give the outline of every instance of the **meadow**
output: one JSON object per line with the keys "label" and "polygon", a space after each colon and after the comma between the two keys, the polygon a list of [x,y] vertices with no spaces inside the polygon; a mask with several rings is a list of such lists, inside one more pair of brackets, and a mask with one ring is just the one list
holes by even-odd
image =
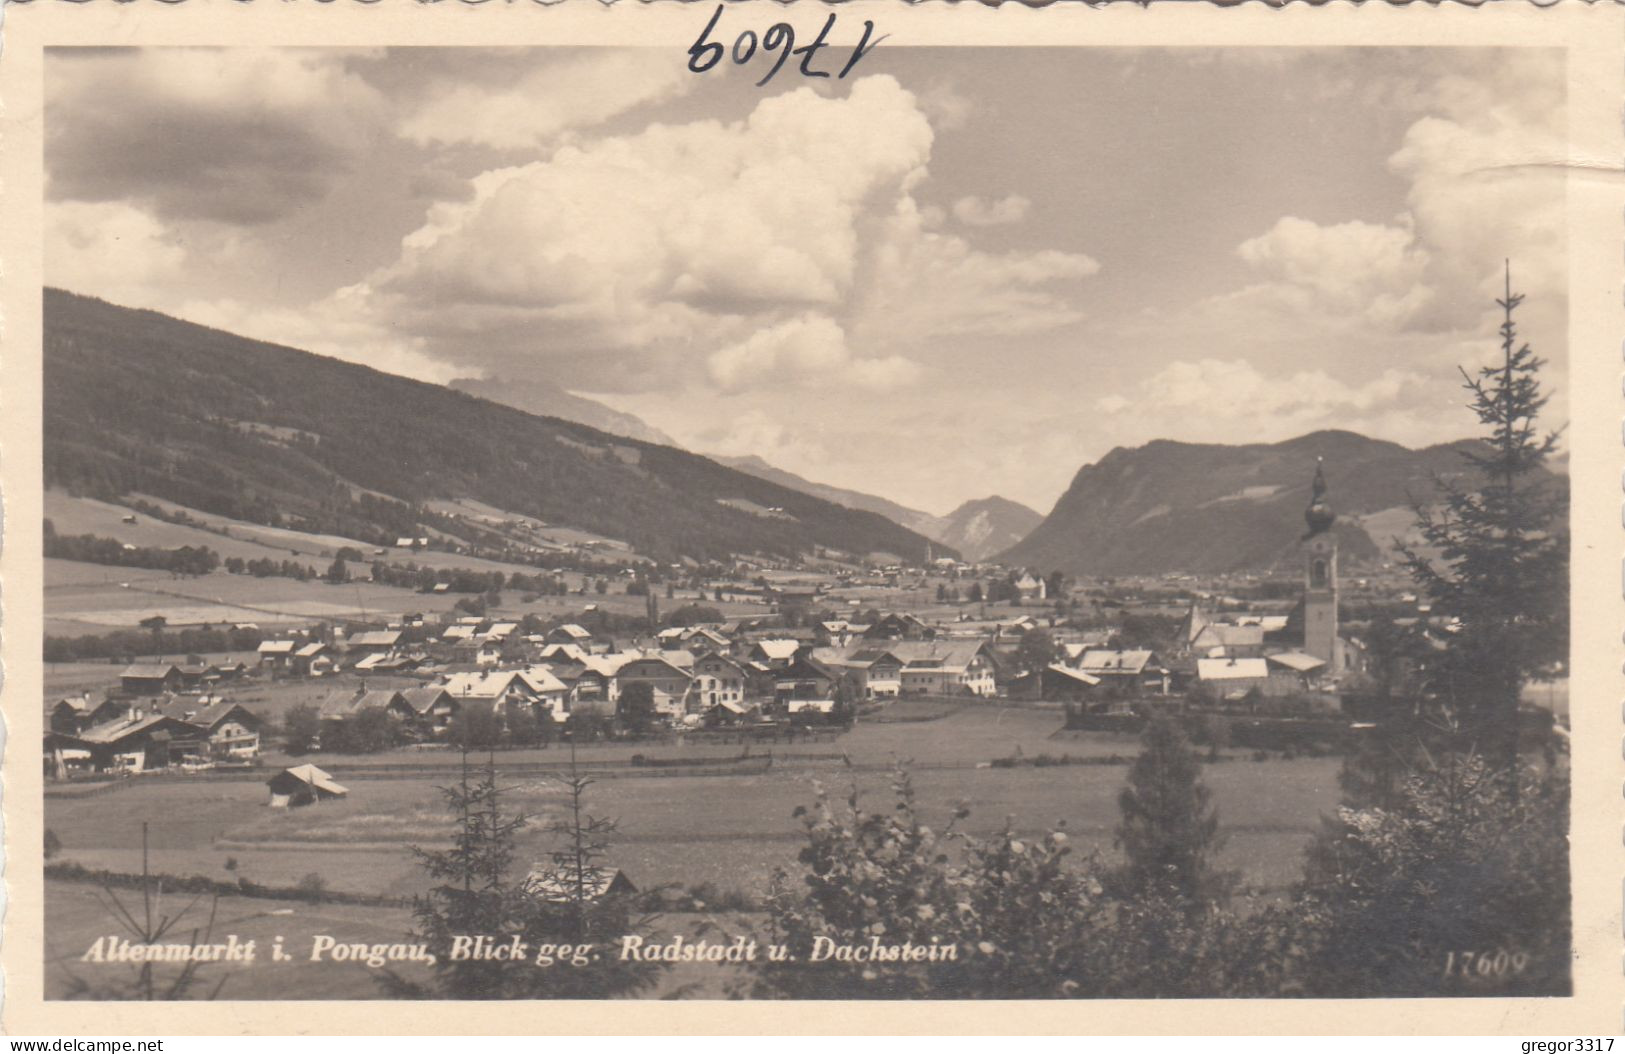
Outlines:
{"label": "meadow", "polygon": [[[1053,711],[990,705],[908,703],[894,714],[916,720],[862,723],[827,742],[752,746],[779,759],[766,772],[735,776],[684,776],[631,767],[630,756],[738,756],[739,744],[612,744],[578,749],[579,765],[597,774],[587,793],[587,812],[618,821],[607,864],[621,869],[642,889],[702,886],[759,900],[777,867],[794,872],[805,834],[794,812],[826,796],[837,809],[854,793],[864,811],[890,812],[894,762],[908,758],[920,816],[929,825],[985,837],[1008,825],[1029,836],[1063,823],[1079,855],[1110,863],[1126,764],[990,767],[992,758],[1131,755],[1138,749],[1131,736],[1057,733],[1061,718]],[[283,933],[290,948],[306,948],[315,933],[371,943],[402,939],[412,924],[405,901],[429,885],[409,846],[443,847],[452,828],[440,788],[455,780],[459,757],[449,752],[396,752],[370,759],[314,758],[350,791],[345,799],[291,811],[269,809],[263,779],[130,779],[110,790],[52,787],[45,800],[45,823],[63,845],[57,859],[125,873],[140,873],[144,823],[151,871],[287,888],[316,881],[330,891],[398,898],[403,904],[366,906],[221,896],[214,933],[261,939]],[[1305,845],[1338,799],[1336,758],[1255,761],[1229,754],[1205,769],[1226,838],[1219,862],[1240,872],[1244,889],[1270,895],[1298,878]],[[72,959],[109,927],[104,892],[84,882],[48,881],[45,907],[52,992],[64,995],[75,981],[113,983]],[[568,755],[557,746],[547,750],[497,753],[507,807],[530,817],[518,839],[517,872],[545,859],[560,843],[545,827],[562,816],[567,802],[559,781],[526,765],[563,762]],[[380,996],[375,970],[350,963],[301,968],[260,965],[251,977],[215,967],[209,982],[227,977],[221,998],[366,998]],[[702,912],[664,916],[655,926],[660,933],[693,932],[717,919]],[[690,980],[714,997],[727,977],[670,977],[661,987]],[[380,772],[379,764],[423,764],[418,773]],[[971,811],[963,821],[952,817],[961,804]]]}
{"label": "meadow", "polygon": [[[683,776],[624,768],[632,750],[627,745],[578,751],[584,769],[603,766],[588,794],[589,812],[619,821],[611,861],[642,887],[707,883],[759,897],[775,867],[792,864],[803,836],[793,811],[826,794],[838,804],[856,790],[865,809],[890,811],[892,764],[909,759],[922,816],[934,826],[945,825],[960,803],[971,810],[960,828],[974,834],[992,834],[1008,822],[1026,834],[1063,822],[1081,851],[1111,857],[1119,791],[1128,771],[1123,764],[987,767],[995,756],[1134,754],[1132,739],[1103,735],[1051,739],[1058,717],[1038,711],[982,707],[956,710],[936,721],[860,725],[831,743],[771,747],[787,757],[762,773],[734,776]],[[309,874],[319,874],[330,889],[407,897],[425,885],[407,846],[442,844],[451,830],[438,787],[455,779],[456,755],[439,751],[432,755],[386,754],[382,762],[432,761],[434,769],[417,773],[367,772],[368,766],[325,756],[314,759],[351,790],[346,799],[290,812],[269,810],[262,781],[134,779],[114,790],[91,794],[54,791],[45,799],[45,821],[63,845],[63,857],[91,867],[138,872],[142,822],[148,823],[152,868],[166,873],[245,878],[272,886],[294,885]],[[1336,759],[1252,761],[1238,754],[1206,771],[1229,839],[1222,858],[1252,887],[1278,889],[1297,877],[1302,847],[1337,800]],[[562,791],[555,778],[519,767],[526,759],[562,763],[566,754],[557,749],[499,753],[497,767],[510,766],[508,806],[533,818],[520,838],[520,861],[544,860],[554,841],[544,826],[560,815]],[[738,755],[739,746],[642,746],[642,754]]]}

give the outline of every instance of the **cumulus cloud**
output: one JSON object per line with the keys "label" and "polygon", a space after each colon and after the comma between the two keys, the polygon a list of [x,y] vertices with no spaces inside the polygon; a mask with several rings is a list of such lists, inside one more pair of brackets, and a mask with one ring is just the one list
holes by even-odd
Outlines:
{"label": "cumulus cloud", "polygon": [[1324,428],[1348,429],[1380,436],[1399,436],[1412,443],[1427,443],[1459,438],[1463,419],[1450,411],[1460,403],[1458,387],[1449,377],[1402,369],[1387,369],[1361,380],[1344,380],[1318,369],[1276,373],[1264,371],[1246,360],[1205,358],[1173,362],[1141,381],[1128,397],[1113,393],[1096,399],[1095,407],[1123,442],[1170,436],[1188,440],[1238,443],[1277,440]]}
{"label": "cumulus cloud", "polygon": [[637,106],[686,94],[698,80],[677,61],[664,62],[641,51],[592,51],[534,69],[500,90],[462,80],[436,80],[438,86],[402,124],[402,134],[420,145],[482,145],[504,151],[539,147],[572,130],[593,126]]}
{"label": "cumulus cloud", "polygon": [[366,133],[385,106],[377,92],[343,66],[342,55],[323,50],[232,48],[166,48],[158,49],[95,49],[62,53],[47,65],[46,148],[50,196],[56,200],[123,201],[144,207],[163,220],[200,219],[243,225],[267,223],[326,193],[348,169],[355,150],[365,149]]}
{"label": "cumulus cloud", "polygon": [[1031,201],[1020,194],[1012,194],[994,201],[987,200],[974,196],[966,196],[955,201],[952,207],[953,214],[960,222],[970,226],[993,226],[1019,223],[1025,219],[1031,207]]}
{"label": "cumulus cloud", "polygon": [[979,250],[963,237],[934,230],[934,217],[911,197],[903,197],[880,226],[873,240],[854,330],[865,346],[919,344],[938,337],[972,334],[1008,334],[1040,332],[1064,326],[1083,318],[1076,305],[1076,284],[1101,270],[1099,262],[1084,254],[1049,250],[995,253]]}
{"label": "cumulus cloud", "polygon": [[936,233],[912,195],[926,174],[935,133],[918,99],[887,75],[857,80],[843,98],[803,88],[762,99],[742,121],[651,125],[636,134],[567,142],[545,160],[488,171],[474,179],[470,196],[434,205],[420,228],[403,239],[400,257],[360,286],[375,316],[426,340],[437,355],[506,373],[539,358],[570,366],[574,383],[602,392],[700,382],[737,392],[767,373],[804,385],[826,376],[872,390],[895,386],[916,377],[918,369],[896,345],[948,332],[1007,331],[1058,324],[1077,316],[1050,284],[1093,273],[1095,261],[1068,253],[980,253],[962,238]]}
{"label": "cumulus cloud", "polygon": [[1355,221],[1325,226],[1294,217],[1285,217],[1266,233],[1240,244],[1237,254],[1266,278],[1266,284],[1249,288],[1246,295],[1277,298],[1290,309],[1339,316],[1357,316],[1367,322],[1383,325],[1404,323],[1433,295],[1423,278],[1429,256],[1408,229]]}
{"label": "cumulus cloud", "polygon": [[882,391],[915,380],[921,371],[916,363],[898,356],[856,359],[848,349],[843,329],[828,316],[806,314],[752,334],[744,340],[713,353],[707,360],[708,373],[723,392],[736,392],[756,387],[777,387],[787,384],[814,386],[845,384]]}
{"label": "cumulus cloud", "polygon": [[91,293],[125,305],[151,307],[163,303],[163,293],[184,275],[189,258],[186,250],[156,218],[141,209],[123,202],[61,202],[48,205],[45,212],[44,251],[44,274],[47,285]]}
{"label": "cumulus cloud", "polygon": [[445,384],[463,374],[452,365],[425,352],[422,339],[398,334],[370,319],[354,302],[355,290],[345,289],[315,303],[295,309],[253,304],[231,299],[194,300],[183,303],[174,313],[187,320],[266,342],[282,344],[432,383]]}

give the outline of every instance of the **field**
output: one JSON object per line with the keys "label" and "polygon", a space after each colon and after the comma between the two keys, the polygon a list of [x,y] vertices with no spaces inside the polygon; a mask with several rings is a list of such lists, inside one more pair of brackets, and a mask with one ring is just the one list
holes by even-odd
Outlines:
{"label": "field", "polygon": [[[590,811],[620,821],[614,861],[642,886],[707,882],[759,895],[773,867],[791,862],[801,834],[792,810],[814,802],[821,788],[838,800],[856,788],[870,809],[890,809],[890,765],[910,757],[920,805],[929,822],[942,825],[961,801],[972,810],[965,829],[985,835],[1009,821],[1029,833],[1063,821],[1081,847],[1109,855],[1125,765],[986,767],[987,761],[1016,754],[1133,754],[1133,742],[1110,735],[1050,740],[1057,716],[1028,710],[982,708],[954,712],[938,721],[864,725],[828,744],[768,746],[783,759],[757,775],[684,776],[633,769],[606,772],[590,789]],[[422,879],[405,846],[442,842],[448,827],[437,788],[454,774],[455,757],[439,751],[431,755],[386,755],[373,764],[419,761],[435,769],[416,773],[369,771],[360,760],[316,759],[352,792],[346,800],[291,812],[269,811],[263,784],[257,780],[139,780],[102,793],[56,791],[46,800],[46,821],[64,845],[64,857],[94,867],[138,871],[141,823],[148,822],[153,868],[164,872],[224,877],[229,858],[237,875],[270,885],[290,885],[315,872],[334,890],[406,896],[422,889]],[[1296,877],[1302,844],[1336,800],[1335,759],[1255,762],[1238,757],[1209,767],[1207,776],[1231,839],[1224,855],[1252,887],[1280,887]],[[521,841],[521,860],[542,859],[550,842],[542,829],[560,808],[560,789],[552,778],[515,768],[509,805],[534,819]],[[738,755],[738,745],[639,747],[646,756]],[[581,750],[578,759],[587,768],[626,762],[633,749],[621,746]],[[562,750],[499,753],[498,769],[536,760],[562,763]]]}
{"label": "field", "polygon": [[[45,560],[46,634],[72,636],[132,628],[151,615],[163,615],[171,626],[248,621],[268,627],[335,619],[376,619],[412,611],[435,613],[450,611],[461,597],[451,594],[428,595],[360,581],[335,586],[323,582],[214,573],[196,578],[177,578],[166,572],[52,559]],[[48,490],[44,512],[62,535],[93,534],[136,545],[156,547],[207,546],[226,558],[296,560],[324,572],[340,546],[360,548],[369,563],[376,559],[433,567],[537,574],[537,568],[433,551],[388,550],[381,558],[366,543],[335,536],[307,534],[184,510],[213,529],[171,524],[137,513],[135,525],[123,523],[129,508]],[[544,617],[577,613],[589,602],[609,611],[643,615],[645,599],[620,592],[539,598],[527,604],[510,589],[493,615],[516,618],[531,612]],[[734,603],[718,605],[726,615],[761,613],[760,605]],[[698,599],[691,591],[661,603],[668,607]],[[579,574],[565,574],[572,590],[583,585]],[[560,531],[571,541],[581,541],[580,532]]]}
{"label": "field", "polygon": [[[588,812],[619,821],[609,861],[642,888],[706,884],[760,898],[776,867],[793,868],[804,837],[794,811],[826,794],[838,807],[854,790],[867,811],[893,809],[890,766],[909,758],[921,819],[940,831],[962,803],[971,813],[957,828],[977,836],[995,833],[1007,823],[1029,835],[1063,822],[1079,853],[1110,861],[1125,764],[989,767],[991,759],[1016,755],[1132,755],[1137,747],[1128,737],[1088,734],[1055,735],[1060,715],[1036,709],[909,703],[888,716],[934,719],[861,723],[851,732],[816,743],[754,745],[752,753],[775,752],[773,767],[748,776],[685,776],[630,767],[631,753],[655,757],[738,756],[740,744],[614,745],[579,749],[579,764],[603,774],[588,790]],[[396,753],[367,759],[316,758],[351,793],[343,800],[292,811],[270,810],[261,779],[132,779],[107,790],[54,787],[45,800],[45,823],[63,844],[60,858],[94,868],[140,873],[144,822],[152,871],[290,888],[317,875],[328,890],[405,898],[424,891],[428,883],[408,847],[447,845],[451,825],[438,787],[455,779],[455,755]],[[1299,876],[1303,847],[1337,800],[1336,759],[1255,762],[1236,755],[1205,769],[1227,838],[1220,860],[1241,872],[1244,888],[1277,891]],[[222,897],[216,933],[286,934],[292,947],[321,932],[368,942],[401,939],[410,923],[406,910]],[[497,754],[499,771],[506,766],[507,805],[531,818],[519,839],[518,868],[546,859],[557,839],[544,830],[566,805],[560,784],[526,764],[565,761],[565,752],[556,748]],[[273,970],[236,998],[360,997],[378,994],[372,970],[346,963],[326,971]],[[46,901],[50,954],[60,958],[106,932],[106,913],[83,883],[51,882]],[[685,932],[704,921],[700,915],[664,918],[661,928]],[[382,771],[378,765],[425,765],[420,772]],[[72,981],[65,967],[51,983],[59,993]]]}

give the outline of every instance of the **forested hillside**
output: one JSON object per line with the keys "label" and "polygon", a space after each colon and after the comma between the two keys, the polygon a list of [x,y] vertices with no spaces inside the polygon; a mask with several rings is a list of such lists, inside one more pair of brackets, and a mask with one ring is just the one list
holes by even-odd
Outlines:
{"label": "forested hillside", "polygon": [[57,290],[46,290],[44,303],[44,432],[46,484],[105,498],[142,492],[212,513],[263,523],[382,541],[436,522],[421,504],[436,498],[471,498],[503,509],[625,540],[650,557],[712,559],[753,552],[789,555],[820,545],[859,554],[885,552],[920,559],[927,539],[873,513],[845,508],[673,448],[608,435],[582,425],[536,416],[449,389]]}

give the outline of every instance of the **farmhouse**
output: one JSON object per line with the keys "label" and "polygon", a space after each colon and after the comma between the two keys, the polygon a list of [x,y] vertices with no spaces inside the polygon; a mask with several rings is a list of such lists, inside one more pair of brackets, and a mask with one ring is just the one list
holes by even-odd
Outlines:
{"label": "farmhouse", "polygon": [[707,654],[697,659],[694,664],[693,687],[695,706],[710,707],[722,704],[742,704],[745,696],[746,680],[746,671],[740,664],[720,654]]}
{"label": "farmhouse", "polygon": [[270,794],[269,805],[274,808],[298,807],[347,796],[347,789],[334,781],[328,773],[312,764],[305,764],[285,769],[267,781]]}
{"label": "farmhouse", "polygon": [[549,667],[544,665],[536,665],[519,672],[518,677],[524,680],[533,691],[532,705],[544,705],[550,709],[555,719],[562,720],[568,716],[570,709],[570,690],[568,685],[555,675]]}
{"label": "farmhouse", "polygon": [[645,683],[657,692],[678,700],[686,699],[692,679],[689,674],[657,653],[633,658],[621,665],[615,675],[618,694],[623,695],[630,684]]}
{"label": "farmhouse", "polygon": [[1197,660],[1198,679],[1201,686],[1217,694],[1221,699],[1237,699],[1255,689],[1263,691],[1269,678],[1268,662],[1262,658],[1202,658]]}
{"label": "farmhouse", "polygon": [[293,653],[289,666],[294,674],[315,677],[324,676],[333,672],[335,668],[335,661],[330,648],[323,642],[311,642],[297,648]]}
{"label": "farmhouse", "polygon": [[874,621],[862,635],[866,641],[916,641],[933,639],[938,631],[913,614],[892,612],[884,615]]}
{"label": "farmhouse", "polygon": [[532,896],[545,901],[559,903],[581,900],[598,901],[610,896],[637,894],[637,888],[621,870],[587,869],[579,876],[564,874],[555,864],[534,864],[521,887]]}
{"label": "farmhouse", "polygon": [[441,686],[448,695],[464,706],[474,703],[488,704],[498,712],[511,705],[530,705],[542,697],[536,685],[519,671],[466,672],[450,674]]}
{"label": "farmhouse", "polygon": [[726,727],[741,724],[754,714],[759,712],[756,707],[748,706],[740,702],[718,701],[706,707],[700,714],[701,721],[707,727]]}
{"label": "farmhouse", "polygon": [[1081,701],[1102,683],[1100,679],[1078,669],[1056,663],[1014,679],[1007,688],[1010,698],[1049,701]]}
{"label": "farmhouse", "polygon": [[788,638],[769,638],[756,641],[748,651],[747,657],[751,660],[776,669],[788,666],[794,659],[800,648],[800,641]]}
{"label": "farmhouse", "polygon": [[996,693],[995,668],[987,653],[987,644],[981,640],[915,641],[896,642],[889,650],[904,662],[900,676],[900,695],[967,695],[990,698]]}
{"label": "farmhouse", "polygon": [[246,761],[257,757],[260,749],[260,734],[263,722],[258,716],[239,703],[218,699],[200,709],[181,709],[191,700],[181,700],[170,704],[164,711],[168,716],[176,717],[203,730],[208,755],[214,758],[241,761]]}
{"label": "farmhouse", "polygon": [[1088,649],[1083,652],[1076,667],[1083,672],[1121,690],[1135,693],[1147,691],[1162,694],[1168,694],[1171,673],[1160,665],[1154,652],[1147,649],[1120,650],[1102,649]]}
{"label": "farmhouse", "polygon": [[814,660],[806,658],[797,658],[789,664],[774,671],[774,699],[782,703],[794,699],[826,699],[831,697],[836,677],[829,669]]}
{"label": "farmhouse", "polygon": [[179,689],[182,677],[179,668],[172,664],[139,664],[126,667],[120,674],[120,686],[123,693],[130,696],[154,696]]}
{"label": "farmhouse", "polygon": [[74,735],[88,728],[117,719],[130,709],[130,702],[120,698],[107,698],[97,702],[92,701],[90,694],[87,690],[79,696],[64,698],[54,705],[50,713],[49,724],[51,731]]}
{"label": "farmhouse", "polygon": [[292,661],[294,653],[298,645],[292,640],[269,640],[261,642],[257,649],[260,665],[270,669],[274,672],[288,669]]}
{"label": "farmhouse", "polygon": [[585,647],[589,644],[592,638],[592,634],[584,628],[579,625],[571,623],[556,627],[548,632],[545,637],[547,643],[570,644],[575,644]]}
{"label": "farmhouse", "polygon": [[420,729],[432,737],[441,737],[447,732],[459,708],[457,700],[442,686],[429,686],[404,690],[400,693],[402,700],[414,711],[414,721]]}
{"label": "farmhouse", "polygon": [[89,728],[74,737],[52,732],[45,735],[46,756],[60,776],[76,769],[103,772],[114,771],[134,773],[166,768],[186,760],[196,760],[204,753],[204,731],[195,725],[166,715],[147,713],[137,708],[126,716]]}
{"label": "farmhouse", "polygon": [[400,640],[401,634],[400,630],[374,630],[356,634],[348,638],[345,643],[347,654],[354,658],[369,654],[390,652],[396,648]]}
{"label": "farmhouse", "polygon": [[367,690],[364,684],[353,692],[336,693],[327,697],[319,708],[320,719],[324,722],[341,722],[352,718],[367,709],[380,709],[398,718],[405,719],[415,717],[416,713],[405,700],[401,692],[393,689],[377,690]]}

